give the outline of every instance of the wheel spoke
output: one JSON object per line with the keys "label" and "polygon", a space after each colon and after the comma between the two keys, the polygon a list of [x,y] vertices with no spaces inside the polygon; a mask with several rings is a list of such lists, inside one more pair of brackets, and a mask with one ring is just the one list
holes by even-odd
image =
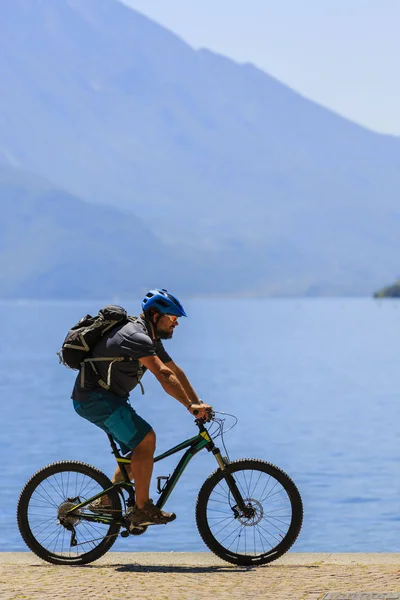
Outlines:
{"label": "wheel spoke", "polygon": [[258,527],[264,531],[266,533],[272,537],[279,542],[281,542],[281,539],[278,537],[277,537],[268,531],[262,526],[259,523]]}
{"label": "wheel spoke", "polygon": [[225,511],[215,509],[211,509],[210,507],[209,511],[215,513],[226,514],[230,514]]}
{"label": "wheel spoke", "polygon": [[215,533],[214,535],[216,536],[220,533],[226,529],[226,527],[227,527],[232,524],[232,523],[231,519],[230,522],[226,524],[216,532]]}
{"label": "wheel spoke", "polygon": [[[272,488],[273,489],[269,491],[265,497],[264,498],[264,493],[269,484],[270,480],[271,479],[269,479],[261,495],[261,500],[259,501],[263,502],[266,498],[270,497],[270,496],[272,492],[278,484],[278,481],[275,481],[275,483]],[[279,493],[279,490],[278,491]]]}
{"label": "wheel spoke", "polygon": [[52,498],[48,492],[44,488],[41,483],[40,487],[42,492],[43,491],[47,496],[48,498],[48,500],[46,500],[46,497],[40,493],[38,489],[36,490],[35,491],[35,495],[36,494],[41,498],[43,499],[43,503],[44,501],[47,505],[49,504],[54,507],[57,508],[57,504]]}
{"label": "wheel spoke", "polygon": [[38,525],[33,528],[30,529],[32,529],[32,533],[35,533],[35,536],[38,537],[41,535],[52,526],[53,528],[56,524],[57,526],[56,521],[55,519],[52,519],[52,523],[49,523],[39,531],[38,532],[36,531],[39,526],[40,528],[40,525]]}
{"label": "wheel spoke", "polygon": [[[62,484],[62,478],[61,481],[61,485],[57,478],[57,476],[54,476],[54,482],[60,491],[59,494],[62,500],[63,499],[64,501],[65,497],[65,493]],[[48,482],[55,490],[55,488],[53,485],[51,478],[49,478]]]}
{"label": "wheel spoke", "polygon": [[[265,552],[264,546],[262,540],[263,539],[260,532],[259,528],[257,528],[257,533],[259,534],[260,540],[260,541],[263,551],[264,554]],[[256,530],[255,528],[254,531]]]}
{"label": "wheel spoke", "polygon": [[232,531],[220,541],[221,545],[232,535],[234,535],[239,529],[243,528],[243,525],[241,524],[238,525],[236,529]]}
{"label": "wheel spoke", "polygon": [[[215,527],[221,523],[227,520],[228,518],[231,522],[232,517],[230,516],[231,517],[226,517],[222,519],[221,519],[215,523],[214,521],[213,526],[214,527]],[[214,519],[218,518],[219,520],[219,517],[211,517]]]}
{"label": "wheel spoke", "polygon": [[256,483],[252,491],[251,490],[251,495],[253,495],[254,494],[256,489],[257,489],[258,484],[261,478],[263,473],[261,472],[259,472],[258,478]]}
{"label": "wheel spoke", "polygon": [[[243,525],[240,528],[240,530],[237,537],[238,541],[237,547],[239,547],[240,542],[241,540],[241,536],[243,529],[245,529]],[[228,549],[232,549],[231,548],[234,543],[236,538],[235,537],[228,547]],[[236,529],[235,531],[237,531]],[[228,535],[227,537],[229,537]],[[226,537],[225,539],[227,539]]]}
{"label": "wheel spoke", "polygon": [[[263,517],[263,520],[265,520],[271,523],[272,524],[270,520],[272,519],[275,520],[284,525],[287,526],[290,524],[290,520],[288,524],[287,521],[285,521],[276,517],[272,517],[268,515],[268,518],[267,516]],[[289,519],[291,518],[289,517],[288,517]]]}
{"label": "wheel spoke", "polygon": [[272,545],[268,540],[261,532],[260,529],[262,528],[257,527],[257,530],[259,534],[260,538],[261,539],[265,540],[269,545],[271,548],[271,549],[275,546],[272,546]]}
{"label": "wheel spoke", "polygon": [[56,551],[57,543],[61,533],[62,533],[62,529],[65,529],[60,527],[58,531],[57,536],[54,543],[54,552]]}

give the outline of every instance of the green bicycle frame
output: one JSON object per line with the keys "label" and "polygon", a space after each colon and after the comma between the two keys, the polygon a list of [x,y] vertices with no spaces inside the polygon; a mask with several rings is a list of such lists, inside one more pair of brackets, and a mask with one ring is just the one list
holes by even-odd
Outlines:
{"label": "green bicycle frame", "polygon": [[204,448],[207,448],[210,452],[216,448],[213,442],[206,431],[203,433],[193,437],[154,458],[155,463],[184,449],[188,448],[181,458],[178,464],[172,474],[167,480],[166,483],[161,491],[160,496],[156,504],[159,508],[163,507],[171,493],[190,461],[198,452]]}
{"label": "green bicycle frame", "polygon": [[[160,496],[156,504],[157,507],[162,508],[166,502],[190,461],[198,452],[205,448],[214,455],[221,470],[224,471],[226,481],[237,504],[240,509],[245,512],[246,508],[243,499],[229,470],[229,463],[227,459],[222,457],[219,448],[217,448],[208,433],[203,424],[195,421],[199,428],[199,434],[177,445],[158,456],[153,459],[155,463],[187,448],[171,476],[168,477],[165,484],[160,492]],[[111,487],[75,506],[66,513],[71,514],[97,499],[105,495],[113,489],[126,489],[132,504],[135,500],[134,485],[130,480],[127,472],[126,465],[131,463],[130,458],[126,458],[122,457],[113,438],[107,433],[109,439],[113,454],[124,477],[124,481],[116,483]],[[111,516],[80,514],[80,518],[85,520],[106,523],[110,523],[113,519]]]}
{"label": "green bicycle frame", "polygon": [[[155,457],[154,464],[187,448],[187,450],[183,455],[171,476],[169,476],[163,488],[160,493],[160,497],[156,503],[157,507],[162,508],[163,507],[191,459],[201,450],[205,448],[214,454],[220,467],[224,470],[225,466],[224,460],[203,425],[199,424],[199,434],[177,445],[158,456]],[[124,464],[130,464],[130,459],[122,458],[116,449],[115,441],[108,435],[117,462],[124,476],[125,484],[131,484]]]}

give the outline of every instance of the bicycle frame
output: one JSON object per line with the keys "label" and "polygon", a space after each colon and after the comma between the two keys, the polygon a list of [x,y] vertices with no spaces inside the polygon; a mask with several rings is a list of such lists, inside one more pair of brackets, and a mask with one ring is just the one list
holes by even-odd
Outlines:
{"label": "bicycle frame", "polygon": [[[203,424],[196,420],[199,431],[197,435],[177,445],[158,456],[153,459],[155,463],[160,461],[182,450],[187,449],[181,458],[172,474],[168,478],[161,491],[156,506],[162,508],[166,502],[190,461],[198,452],[205,448],[209,451],[213,453],[221,470],[225,471],[225,478],[235,500],[238,506],[242,511],[246,512],[246,507],[234,479],[227,468],[229,464],[228,460],[222,457],[219,448],[216,447]],[[71,514],[80,509],[114,489],[127,491],[132,505],[135,501],[134,484],[131,482],[127,472],[126,465],[131,463],[130,458],[126,458],[122,457],[115,442],[111,436],[107,434],[109,439],[113,454],[122,473],[124,481],[116,483],[109,488],[75,506],[65,514]],[[80,518],[85,520],[106,523],[111,523],[113,516],[99,515],[80,514]]]}

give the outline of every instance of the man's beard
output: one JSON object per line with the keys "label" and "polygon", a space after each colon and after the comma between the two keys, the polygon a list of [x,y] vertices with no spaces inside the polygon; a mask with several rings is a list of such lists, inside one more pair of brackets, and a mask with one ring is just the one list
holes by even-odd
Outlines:
{"label": "man's beard", "polygon": [[173,329],[169,331],[161,330],[155,328],[155,332],[156,338],[163,339],[171,339],[173,335],[174,330]]}

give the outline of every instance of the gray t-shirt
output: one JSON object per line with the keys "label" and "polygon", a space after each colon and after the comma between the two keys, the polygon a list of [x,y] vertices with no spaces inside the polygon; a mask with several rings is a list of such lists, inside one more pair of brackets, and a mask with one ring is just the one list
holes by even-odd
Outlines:
{"label": "gray t-shirt", "polygon": [[[138,359],[147,356],[158,356],[164,364],[172,360],[164,348],[161,340],[152,340],[148,325],[144,319],[138,318],[136,322],[129,322],[122,325],[118,325],[108,333],[96,344],[91,353],[94,358],[105,357],[114,357],[125,356],[126,360],[113,363],[111,371],[111,381],[110,391],[118,396],[125,397],[129,396],[129,392],[135,388],[138,383],[138,371],[141,367],[143,373],[147,369],[140,365]],[[71,398],[78,401],[84,401],[90,392],[99,391],[104,391],[103,387],[99,385],[98,380],[102,379],[106,383],[110,361],[99,361],[95,363],[98,375],[87,362],[85,365],[84,388],[81,384],[81,373],[77,375]]]}

